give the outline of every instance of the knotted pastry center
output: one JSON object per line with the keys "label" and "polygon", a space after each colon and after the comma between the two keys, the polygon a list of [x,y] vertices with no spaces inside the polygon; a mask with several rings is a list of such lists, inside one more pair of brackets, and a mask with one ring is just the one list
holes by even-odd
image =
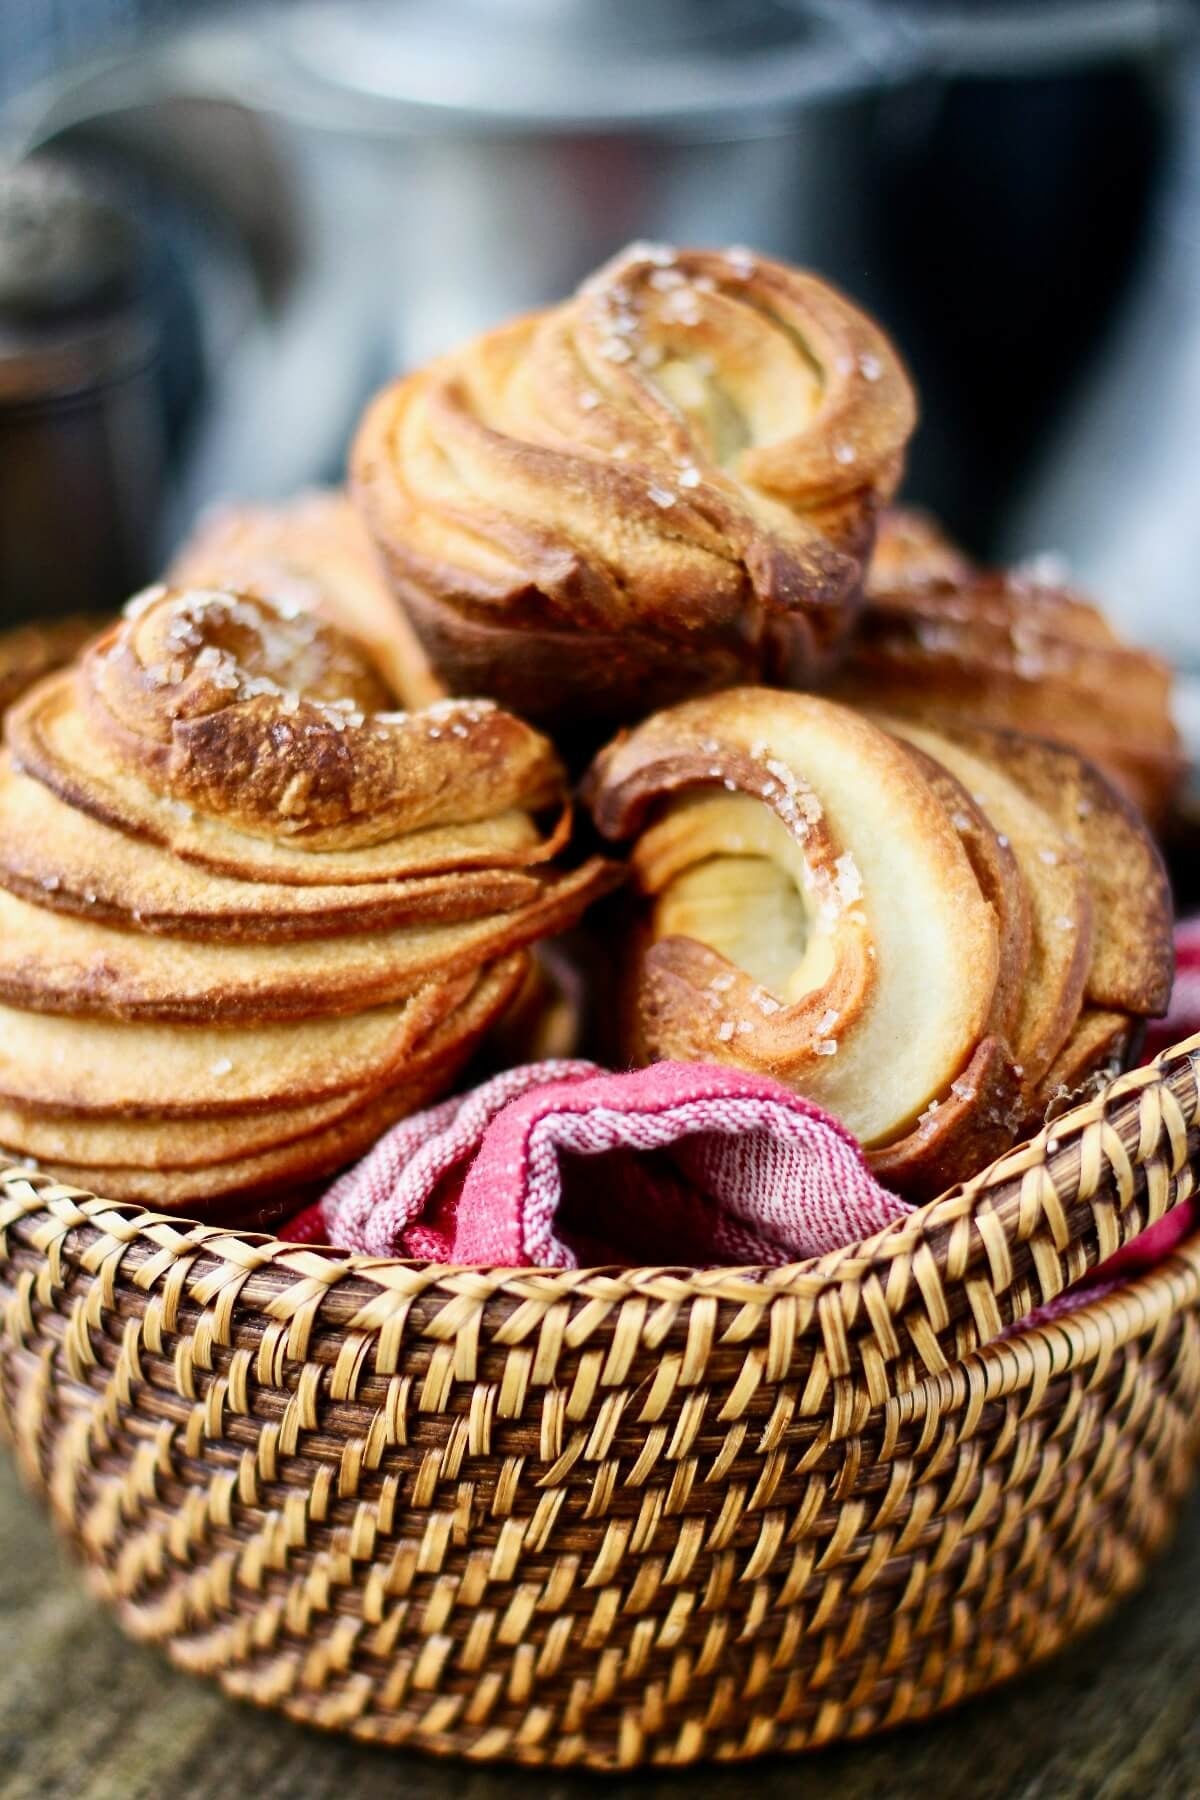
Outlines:
{"label": "knotted pastry center", "polygon": [[[837,293],[811,276],[749,255],[633,246],[562,305],[492,332],[382,392],[367,413],[353,455],[354,491],[397,590],[434,660],[454,688],[492,692],[534,717],[645,713],[655,703],[762,673],[803,677],[851,623],[879,500],[892,493],[914,417],[911,389],[887,338]],[[579,667],[578,646],[584,636],[613,655]]]}
{"label": "knotted pastry center", "polygon": [[942,1191],[1034,1126],[1061,1094],[1128,1055],[1141,1019],[1165,1002],[1170,982],[1169,906],[1162,868],[1141,822],[1074,752],[977,728],[943,730],[869,717],[823,699],[756,688],[691,701],[644,722],[600,754],[587,781],[590,802],[603,835],[634,840],[630,860],[643,901],[633,939],[630,1050],[635,1057],[723,1060],[774,1076],[836,1112],[865,1145],[883,1177],[917,1197]]}
{"label": "knotted pastry center", "polygon": [[529,982],[531,945],[573,922],[616,872],[597,857],[567,871],[550,866],[570,832],[563,766],[546,738],[490,702],[446,701],[398,713],[363,648],[338,629],[286,604],[237,592],[159,588],[142,595],[76,666],[47,678],[8,713],[0,774],[0,1145],[107,1196],[184,1206],[231,1196],[258,1217],[348,1160],[397,1119],[443,1090]]}
{"label": "knotted pastry center", "polygon": [[388,692],[363,651],[341,631],[306,612],[261,598],[222,592],[156,588],[134,601],[126,617],[85,654],[80,687],[84,710],[102,740],[127,764],[175,799],[248,832],[281,836],[316,847],[367,845],[404,831],[485,817],[507,805],[540,806],[552,798],[562,780],[556,757],[543,738],[487,701],[440,701],[417,713],[390,711]]}
{"label": "knotted pastry center", "polygon": [[[885,1142],[912,1124],[929,1097],[958,1074],[985,1020],[995,982],[998,956],[996,927],[952,827],[926,800],[905,754],[863,719],[810,697],[753,689],[689,703],[644,724],[600,758],[592,778],[597,823],[607,835],[639,831],[633,858],[640,888],[653,900],[639,990],[639,1021],[647,1055],[730,1059],[786,1080],[839,1113],[866,1144]],[[901,1036],[907,1045],[901,1071],[894,1050]],[[785,897],[783,934],[775,902]]]}
{"label": "knotted pastry center", "polygon": [[838,1029],[852,1029],[869,1000],[875,977],[875,947],[861,901],[861,881],[853,856],[840,847],[812,790],[781,769],[777,775],[735,755],[723,758],[722,789],[731,784],[740,792],[683,796],[638,842],[632,862],[642,890],[657,897],[653,910],[654,968],[698,975],[703,958],[685,942],[692,939],[736,972],[715,967],[707,982],[705,1034],[715,1046],[737,1040],[741,1048],[762,1054],[763,1019],[773,1019],[771,1054],[796,1070],[836,1051]]}

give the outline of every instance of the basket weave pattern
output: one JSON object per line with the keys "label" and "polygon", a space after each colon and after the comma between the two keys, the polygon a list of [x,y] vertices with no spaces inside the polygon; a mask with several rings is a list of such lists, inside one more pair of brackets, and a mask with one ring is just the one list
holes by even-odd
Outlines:
{"label": "basket weave pattern", "polygon": [[610,1767],[797,1749],[927,1715],[1022,1669],[1090,1624],[1133,1584],[1171,1525],[1200,1445],[1200,1242],[1140,1279],[1040,1325],[1019,1323],[1191,1192],[1200,1158],[1200,1037],[1112,1086],[967,1186],[865,1243],[786,1270],[465,1271],[332,1255],[109,1204],[19,1169],[0,1176],[0,1416],[24,1470],[129,1630],[239,1695],[362,1737],[487,1758]]}

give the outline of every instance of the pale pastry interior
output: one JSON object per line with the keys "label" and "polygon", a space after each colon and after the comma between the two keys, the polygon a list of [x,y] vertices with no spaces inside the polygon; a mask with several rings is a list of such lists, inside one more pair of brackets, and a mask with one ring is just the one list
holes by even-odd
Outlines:
{"label": "pale pastry interior", "polygon": [[[1141,1020],[1165,1006],[1171,975],[1170,904],[1160,858],[1136,813],[1073,752],[1050,745],[1010,750],[1005,734],[965,729],[952,738],[915,723],[875,719],[819,697],[748,688],[685,704],[646,721],[600,754],[586,787],[601,832],[632,840],[631,865],[643,902],[633,952],[633,1055],[731,1062],[777,1078],[835,1112],[865,1145],[886,1180],[920,1198],[967,1176],[1037,1123],[1068,1080],[1076,1087],[1130,1053]],[[1080,801],[1074,821],[1047,797],[1055,789]]]}

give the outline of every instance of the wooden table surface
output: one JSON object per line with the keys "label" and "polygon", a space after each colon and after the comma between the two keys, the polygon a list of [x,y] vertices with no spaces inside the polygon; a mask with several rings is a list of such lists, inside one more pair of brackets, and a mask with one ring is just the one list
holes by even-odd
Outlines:
{"label": "wooden table surface", "polygon": [[851,1748],[744,1767],[605,1779],[446,1764],[326,1737],[223,1698],[214,1685],[174,1672],[157,1652],[128,1643],[88,1593],[0,1452],[0,1794],[7,1800],[230,1800],[394,1800],[558,1800],[564,1796],[678,1796],[678,1800],[731,1800],[751,1792],[763,1800],[907,1800],[1123,1800],[1193,1800],[1200,1792],[1200,1498],[1186,1513],[1175,1547],[1155,1570],[1145,1590],[1102,1629],[1056,1663],[940,1721]]}

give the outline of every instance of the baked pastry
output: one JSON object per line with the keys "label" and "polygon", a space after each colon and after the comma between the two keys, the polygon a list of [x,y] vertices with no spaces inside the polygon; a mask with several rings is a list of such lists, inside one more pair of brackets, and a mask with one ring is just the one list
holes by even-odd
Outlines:
{"label": "baked pastry", "polygon": [[106,619],[89,615],[74,615],[59,619],[49,619],[18,626],[0,633],[0,716],[30,687],[48,673],[71,662],[87,642],[106,626]]}
{"label": "baked pastry", "polygon": [[489,1040],[483,1062],[497,1071],[537,1061],[572,1058],[579,1055],[587,1015],[585,979],[567,947],[557,941],[536,945],[524,984]]}
{"label": "baked pastry", "polygon": [[729,1061],[778,1078],[837,1113],[864,1144],[882,1180],[924,1200],[984,1165],[1096,1073],[1125,1062],[1145,1018],[1166,1009],[1172,970],[1169,892],[1159,856],[1135,810],[1077,753],[1011,734],[961,726],[944,735],[913,721],[882,721],[814,696],[744,688],[689,702],[647,720],[601,753],[586,783],[597,826],[609,839],[633,838],[632,869],[642,901],[634,948],[634,1056]]}
{"label": "baked pastry", "polygon": [[154,587],[74,667],[43,682],[10,711],[0,771],[0,1145],[107,1197],[194,1209],[227,1196],[259,1211],[350,1158],[395,1119],[444,1088],[526,982],[531,944],[573,921],[615,872],[597,857],[570,872],[548,866],[569,831],[562,767],[546,739],[490,702],[441,701],[421,711],[394,713],[364,649],[309,613],[246,595]]}
{"label": "baked pastry", "polygon": [[165,578],[175,587],[226,589],[314,612],[366,645],[396,700],[408,707],[426,706],[448,694],[444,684],[434,672],[406,616],[390,595],[365,527],[344,493],[313,489],[277,505],[224,503],[206,512],[176,554]]}
{"label": "baked pastry", "polygon": [[1095,606],[1073,590],[1024,570],[1001,572],[978,569],[922,514],[894,509],[883,514],[857,635],[828,691],[839,698],[935,721],[949,717],[1029,731],[1075,747],[1094,761],[1160,826],[1185,768],[1179,735],[1171,717],[1171,671],[1158,657],[1122,641]]}
{"label": "baked pastry", "polygon": [[574,731],[590,720],[631,720],[675,699],[753,678],[805,682],[842,638],[855,613],[879,504],[894,492],[915,415],[914,395],[893,346],[870,320],[818,278],[743,251],[717,252],[634,245],[594,275],[569,302],[495,330],[385,389],[366,412],[351,457],[352,489],[399,599],[451,691],[489,693],[524,716]]}

